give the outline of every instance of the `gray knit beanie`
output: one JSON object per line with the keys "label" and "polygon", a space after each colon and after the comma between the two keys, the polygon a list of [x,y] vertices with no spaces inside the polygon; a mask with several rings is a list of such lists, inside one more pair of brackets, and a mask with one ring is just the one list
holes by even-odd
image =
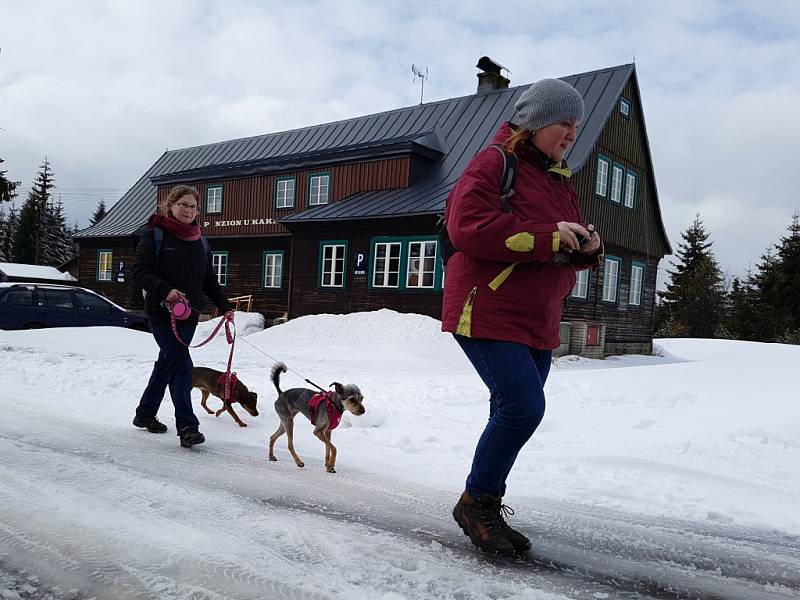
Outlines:
{"label": "gray knit beanie", "polygon": [[520,97],[515,106],[516,112],[513,122],[522,127],[535,131],[553,124],[571,120],[582,121],[584,112],[584,105],[583,98],[575,88],[560,79],[543,79],[530,86]]}

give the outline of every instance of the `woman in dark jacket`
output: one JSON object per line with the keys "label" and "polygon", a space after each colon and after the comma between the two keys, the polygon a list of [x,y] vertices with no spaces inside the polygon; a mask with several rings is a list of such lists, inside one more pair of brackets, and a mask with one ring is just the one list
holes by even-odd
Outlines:
{"label": "woman in dark jacket", "polygon": [[[133,424],[154,433],[165,433],[168,427],[159,421],[156,415],[168,385],[175,410],[176,427],[182,446],[187,447],[205,442],[203,434],[198,431],[199,422],[193,412],[191,404],[191,382],[193,365],[188,348],[176,338],[172,329],[171,316],[164,303],[176,303],[184,296],[193,310],[186,320],[176,320],[177,333],[186,344],[191,343],[199,318],[196,308],[204,304],[204,295],[209,297],[227,318],[233,318],[232,308],[223,293],[202,239],[198,220],[199,194],[195,189],[187,186],[176,186],[170,193],[157,214],[152,215],[137,247],[132,271],[135,284],[145,292],[145,310],[156,342],[160,350],[147,386],[138,405]],[[156,243],[154,228],[160,229],[160,243]]]}
{"label": "woman in dark jacket", "polygon": [[529,539],[508,526],[503,517],[505,482],[518,453],[539,425],[545,410],[544,385],[550,368],[552,352],[559,344],[559,327],[563,302],[575,284],[575,271],[598,264],[601,251],[601,239],[583,222],[576,192],[566,179],[571,175],[562,158],[575,140],[577,127],[583,117],[584,105],[580,93],[562,80],[546,79],[533,84],[517,101],[514,122],[502,124],[492,143],[517,156],[518,170],[509,212],[503,212],[500,200],[504,159],[498,147],[486,147],[470,163],[447,199],[446,218],[448,234],[458,251],[449,259],[443,301],[443,331],[450,331],[490,391],[490,418],[477,445],[465,489],[453,512],[455,520],[477,547],[487,552],[512,554],[530,549]]}

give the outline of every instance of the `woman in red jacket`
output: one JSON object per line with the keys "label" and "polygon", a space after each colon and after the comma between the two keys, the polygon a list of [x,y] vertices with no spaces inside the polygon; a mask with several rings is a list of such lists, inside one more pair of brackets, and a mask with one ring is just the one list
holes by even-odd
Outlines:
{"label": "woman in red jacket", "polygon": [[454,518],[477,547],[486,552],[509,554],[530,549],[527,537],[509,527],[503,518],[501,500],[505,492],[505,481],[521,448],[538,427],[545,410],[544,385],[550,368],[552,352],[559,344],[559,325],[564,301],[576,282],[575,271],[598,264],[601,251],[600,237],[583,222],[576,192],[567,180],[571,174],[562,159],[576,138],[576,130],[583,117],[584,105],[581,95],[570,85],[558,79],[544,79],[532,85],[518,99],[513,122],[502,124],[491,143],[517,156],[518,170],[509,212],[504,212],[500,200],[504,159],[498,147],[487,147],[474,157],[447,199],[446,220],[449,237],[458,251],[448,261],[443,303],[443,331],[450,331],[490,391],[490,418],[478,442],[465,489],[453,512]]}

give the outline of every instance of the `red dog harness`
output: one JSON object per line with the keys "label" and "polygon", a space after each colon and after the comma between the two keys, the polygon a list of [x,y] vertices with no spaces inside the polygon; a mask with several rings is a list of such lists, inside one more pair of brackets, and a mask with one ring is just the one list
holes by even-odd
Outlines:
{"label": "red dog harness", "polygon": [[327,414],[330,425],[329,429],[331,430],[337,427],[341,419],[342,413],[332,400],[334,394],[333,390],[314,394],[310,400],[309,404],[311,411],[312,417],[311,421],[312,425],[316,425],[316,416],[319,405],[324,401]]}
{"label": "red dog harness", "polygon": [[[217,383],[224,399],[232,403],[237,401],[237,381],[238,381],[236,372],[227,371],[219,376]],[[228,367],[230,369],[230,363]]]}

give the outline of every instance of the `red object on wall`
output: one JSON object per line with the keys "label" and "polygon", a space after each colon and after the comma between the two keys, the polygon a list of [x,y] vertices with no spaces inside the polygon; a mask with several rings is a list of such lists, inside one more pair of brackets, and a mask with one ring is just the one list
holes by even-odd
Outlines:
{"label": "red object on wall", "polygon": [[594,325],[588,325],[586,332],[586,346],[598,346],[599,330],[598,326]]}

